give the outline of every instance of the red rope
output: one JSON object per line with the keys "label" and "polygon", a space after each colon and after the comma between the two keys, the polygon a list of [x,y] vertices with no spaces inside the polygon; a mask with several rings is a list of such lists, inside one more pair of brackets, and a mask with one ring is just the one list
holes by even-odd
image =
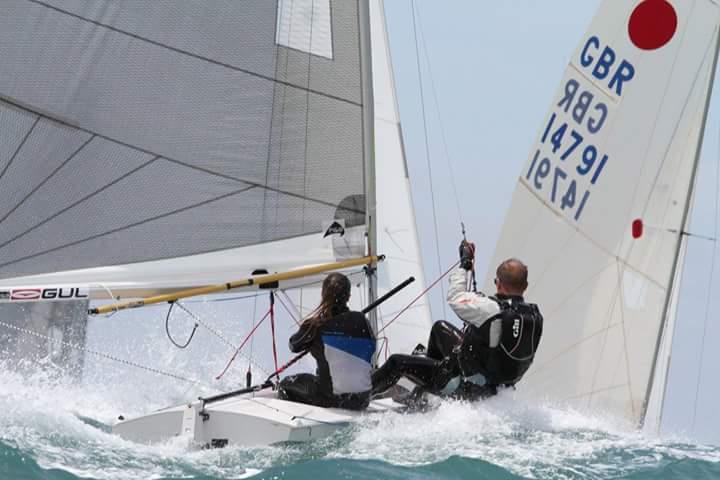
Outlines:
{"label": "red rope", "polygon": [[257,329],[270,314],[272,310],[269,310],[262,318],[253,328],[249,333],[244,339],[233,355],[230,359],[221,373],[214,378],[218,381],[227,371],[243,347],[251,337]]}
{"label": "red rope", "polygon": [[271,374],[266,381],[269,381],[273,376],[277,376],[279,379],[279,374],[283,372],[288,368],[294,364],[310,352],[310,350],[305,350],[294,357]]}
{"label": "red rope", "polygon": [[276,343],[275,326],[274,304],[275,296],[272,291],[270,294],[270,311],[269,309],[270,316],[270,320],[272,340],[272,344],[274,360],[275,371],[277,372],[279,369]]}
{"label": "red rope", "polygon": [[406,306],[394,317],[377,332],[377,335],[381,333],[386,329],[399,317],[412,306],[415,302],[421,298],[456,267],[459,265],[460,261],[455,263],[431,284],[416,297]]}

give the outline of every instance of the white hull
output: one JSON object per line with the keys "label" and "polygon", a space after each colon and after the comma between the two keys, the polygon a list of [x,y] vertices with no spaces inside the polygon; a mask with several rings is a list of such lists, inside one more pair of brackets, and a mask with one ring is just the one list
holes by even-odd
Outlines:
{"label": "white hull", "polygon": [[155,443],[183,435],[199,447],[220,447],[228,445],[267,445],[286,441],[297,442],[308,441],[324,437],[354,422],[363,415],[393,410],[402,410],[404,406],[387,399],[373,401],[368,409],[362,412],[339,409],[324,408],[277,399],[275,391],[268,391],[231,398],[207,405],[202,409],[202,400],[157,411],[140,417],[121,421],[113,427],[112,432],[125,439],[141,443]]}

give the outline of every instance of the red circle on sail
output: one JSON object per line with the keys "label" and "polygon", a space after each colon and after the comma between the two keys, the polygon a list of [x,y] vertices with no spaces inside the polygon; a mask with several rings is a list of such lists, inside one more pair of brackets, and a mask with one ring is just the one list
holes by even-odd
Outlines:
{"label": "red circle on sail", "polygon": [[634,45],[639,48],[645,50],[654,50],[662,47],[670,41],[676,32],[678,20],[676,12],[673,6],[666,0],[645,0],[638,4],[632,13],[628,25],[628,29],[629,35]]}

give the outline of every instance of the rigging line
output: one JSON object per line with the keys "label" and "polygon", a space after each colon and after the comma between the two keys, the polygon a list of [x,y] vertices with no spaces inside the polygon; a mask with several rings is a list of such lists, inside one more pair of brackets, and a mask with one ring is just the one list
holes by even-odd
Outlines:
{"label": "rigging line", "polygon": [[320,96],[338,101],[355,106],[362,107],[361,103],[325,92],[308,88],[304,88],[287,81],[280,80],[260,73],[249,70],[221,61],[162,43],[98,21],[90,19],[39,0],[25,0],[31,3],[53,10],[64,15],[72,17],[84,22],[90,23],[114,32],[164,49],[200,60],[208,63],[252,76],[261,79],[306,91]]}
{"label": "rigging line", "polygon": [[[287,303],[285,305],[287,308],[292,307],[291,309],[293,313],[289,312],[298,325],[300,324],[303,316],[302,311],[302,302],[299,307],[298,307],[284,289],[278,289],[277,292],[281,294],[285,299]],[[302,296],[302,289],[300,293]]]}
{"label": "rigging line", "polygon": [[275,319],[275,294],[271,289],[270,294],[270,322],[271,332],[272,350],[274,362],[275,374],[278,381],[279,379],[279,373],[277,373],[279,369],[277,350],[276,342]]}
{"label": "rigging line", "polygon": [[67,164],[74,158],[97,136],[92,135],[65,160],[58,166],[44,179],[28,193],[11,209],[0,219],[0,225],[14,212],[21,206],[44,185],[54,176]]}
{"label": "rigging line", "polygon": [[34,122],[21,141],[15,150],[13,154],[8,162],[0,173],[0,179],[2,179],[9,168],[14,161],[24,145],[34,130],[41,118],[39,114]]}
{"label": "rigging line", "polygon": [[377,335],[381,333],[386,329],[398,318],[414,304],[418,300],[421,298],[430,290],[456,267],[460,264],[460,261],[457,261],[449,268],[443,273],[418,295],[405,307],[398,313],[386,324],[381,328],[383,329],[378,330]]}
{"label": "rigging line", "polygon": [[[236,345],[232,343],[219,332],[210,326],[197,315],[186,307],[180,302],[180,301],[176,301],[172,303],[189,315],[195,322],[203,327],[216,337],[227,346],[231,349],[237,349]],[[258,368],[262,374],[268,373],[262,366],[253,360],[252,356],[247,356],[241,352],[239,354],[251,364]]]}
{"label": "rigging line", "polygon": [[[705,235],[692,233],[687,231],[683,231],[679,233],[688,237],[696,238],[707,241],[714,242],[718,239]],[[670,230],[668,230],[669,232],[674,233],[678,233],[678,231],[674,229]]]}
{"label": "rigging line", "polygon": [[295,324],[299,326],[301,324],[298,320],[288,307],[280,296],[275,296],[278,301],[283,307]]}
{"label": "rigging line", "polygon": [[[241,295],[224,298],[204,298],[198,299],[188,298],[184,299],[184,304],[205,304],[252,299],[253,299],[264,294],[262,293],[256,293],[258,294]],[[108,299],[113,300],[119,300],[120,296],[114,296],[109,288],[103,284],[90,284],[90,287],[97,286],[104,289],[108,294]],[[159,303],[155,304],[150,304],[145,306],[146,309],[163,307],[164,303]],[[112,314],[119,312],[119,310],[114,310]],[[105,315],[103,318],[107,318]]]}
{"label": "rigging line", "polygon": [[[156,156],[170,162],[198,171],[251,186],[260,188],[277,193],[331,207],[336,208],[337,204],[332,202],[310,197],[272,187],[258,182],[240,178],[225,174],[203,167],[162,155],[138,146],[104,135],[92,130],[72,124],[59,118],[52,117],[40,111],[3,96],[0,95],[0,101],[17,108],[39,116],[61,125],[80,131],[95,135],[99,138],[109,141],[118,145],[124,146],[139,152],[145,153]],[[364,215],[366,211],[356,209],[348,206],[343,209],[350,212]]]}
{"label": "rigging line", "polygon": [[206,383],[184,377],[174,373],[164,371],[128,360],[124,359],[79,345],[69,342],[61,340],[24,328],[18,327],[0,320],[0,325],[10,329],[52,342],[60,344],[69,348],[91,354],[111,361],[143,370],[156,374],[168,377],[185,382],[198,385],[209,386]]}
{"label": "rigging line", "polygon": [[422,20],[419,7],[417,12],[418,18],[418,29],[420,34],[420,38],[429,75],[430,83],[430,89],[432,94],[440,128],[441,140],[445,155],[446,162],[448,166],[450,175],[452,188],[457,211],[458,218],[463,224],[462,210],[460,204],[458,191],[456,183],[456,179],[452,161],[447,144],[446,135],[444,124],[442,117],[433,75],[427,46],[422,26]]}
{"label": "rigging line", "polygon": [[[697,416],[697,411],[703,368],[703,362],[709,316],[710,303],[712,298],[712,288],[715,268],[717,247],[717,241],[713,241],[712,254],[711,253],[710,271],[705,306],[705,312],[701,342],[699,366],[696,381],[696,386],[693,407],[692,425],[691,428],[694,432]],[[718,215],[720,211],[720,145],[718,155],[716,162],[715,194],[714,213],[714,237],[718,238]]]}
{"label": "rigging line", "polygon": [[174,340],[170,332],[169,327],[169,322],[170,318],[175,302],[169,302],[170,304],[166,315],[165,324],[165,329],[167,337],[174,346],[180,349],[184,349],[188,347],[193,339],[199,325],[196,321],[191,332],[186,342],[182,344]]}
{"label": "rigging line", "polygon": [[[208,298],[199,300],[187,299],[183,300],[186,304],[191,303],[217,303],[222,302],[242,300],[249,299],[255,299],[263,294],[258,293],[257,294],[243,295],[224,298]],[[152,304],[147,306],[153,306]]]}
{"label": "rigging line", "polygon": [[[45,250],[14,259],[10,261],[0,264],[0,267],[3,267],[70,247],[100,238],[104,236],[126,230],[163,218],[167,217],[222,200],[245,192],[256,187],[246,187],[209,199],[161,214],[103,232],[92,235],[88,237],[70,242]],[[27,231],[0,245],[1,248],[29,232]],[[40,223],[44,224],[56,217],[57,214]],[[39,224],[29,229],[31,230],[37,228]],[[206,252],[194,252],[197,254]],[[220,250],[225,250],[225,247]]]}
{"label": "rigging line", "polygon": [[[255,296],[253,304],[252,323],[252,328],[255,328],[256,321],[257,307],[258,298],[261,294]],[[254,335],[250,342],[250,353],[249,355],[251,361],[254,356]],[[248,371],[250,371],[250,363],[248,366]]]}
{"label": "rigging line", "polygon": [[253,335],[257,329],[264,321],[270,315],[271,311],[269,309],[262,318],[252,329],[242,342],[230,359],[221,373],[215,377],[216,381],[222,378],[236,358],[240,351],[247,342]]}
{"label": "rigging line", "polygon": [[[433,180],[428,133],[426,112],[424,98],[424,91],[423,86],[418,37],[416,23],[415,0],[411,0],[411,7],[413,31],[415,45],[416,61],[419,85],[420,100],[422,113],[425,151],[428,170],[428,174],[434,231],[436,251],[438,265],[438,273],[442,273],[442,268],[440,255],[439,236],[433,184]],[[444,300],[445,294],[444,286],[441,285],[443,314],[447,319],[447,312]]]}

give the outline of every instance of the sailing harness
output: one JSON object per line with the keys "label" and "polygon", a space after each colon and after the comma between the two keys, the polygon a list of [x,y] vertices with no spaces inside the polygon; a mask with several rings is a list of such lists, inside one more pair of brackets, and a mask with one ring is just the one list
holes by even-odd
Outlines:
{"label": "sailing harness", "polygon": [[[532,363],[542,334],[543,318],[535,304],[525,303],[521,297],[508,297],[504,298],[488,297],[498,303],[501,311],[478,327],[471,325],[466,326],[458,354],[458,363],[464,379],[471,379],[480,373],[488,385],[513,385],[521,379]],[[497,345],[491,345],[491,330],[496,323],[500,324],[500,337]]]}

